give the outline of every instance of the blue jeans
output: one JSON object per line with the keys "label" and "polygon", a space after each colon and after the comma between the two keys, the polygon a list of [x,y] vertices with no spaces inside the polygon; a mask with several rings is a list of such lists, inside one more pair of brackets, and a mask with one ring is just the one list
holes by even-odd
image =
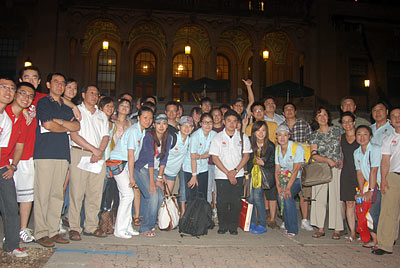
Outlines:
{"label": "blue jeans", "polygon": [[266,227],[266,214],[264,201],[263,194],[264,192],[262,187],[254,188],[252,186],[250,197],[248,202],[254,205],[251,218],[251,223],[252,223],[256,224],[258,219],[259,224],[263,226],[264,227]]}
{"label": "blue jeans", "polygon": [[0,169],[0,211],[2,216],[4,232],[5,241],[3,244],[3,251],[10,252],[19,247],[20,218],[19,213],[16,192],[15,183],[13,178],[9,179],[4,179],[2,176],[4,172],[8,171],[8,168],[4,167]]}
{"label": "blue jeans", "polygon": [[[134,176],[137,184],[141,192],[141,203],[140,212],[143,217],[143,220],[141,224],[139,232],[151,231],[155,226],[158,214],[158,211],[162,203],[164,194],[163,196],[162,190],[158,186],[155,193],[151,194],[149,192],[149,188],[150,180],[149,173],[148,169],[143,167],[141,170],[134,169]],[[158,175],[158,170],[154,170],[154,178],[152,178],[155,182]]]}
{"label": "blue jeans", "polygon": [[179,193],[180,197],[178,199],[179,202],[186,202],[186,189],[185,185],[184,172],[181,170],[179,173],[179,178],[180,182],[179,187]]}
{"label": "blue jeans", "polygon": [[210,204],[212,201],[212,192],[215,192],[216,194],[215,187],[215,165],[208,165],[208,183],[207,196],[207,200]]}
{"label": "blue jeans", "polygon": [[379,190],[377,190],[377,197],[376,202],[371,205],[369,212],[372,218],[373,222],[373,229],[370,229],[371,232],[376,233],[377,233],[377,229],[379,221],[379,217],[381,208],[381,191]]}
{"label": "blue jeans", "polygon": [[291,198],[286,199],[282,199],[284,200],[283,215],[285,224],[285,228],[288,232],[289,233],[298,234],[298,225],[297,212],[296,203],[294,199],[294,197],[298,194],[301,189],[301,185],[299,177],[298,179],[297,177],[291,188]]}

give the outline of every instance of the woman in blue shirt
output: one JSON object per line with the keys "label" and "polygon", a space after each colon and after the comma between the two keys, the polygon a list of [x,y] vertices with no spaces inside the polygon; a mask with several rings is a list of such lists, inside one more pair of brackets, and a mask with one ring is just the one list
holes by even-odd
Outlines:
{"label": "woman in blue shirt", "polygon": [[200,126],[202,127],[193,133],[190,138],[190,156],[187,154],[183,167],[184,175],[186,186],[185,193],[186,191],[186,200],[191,201],[196,196],[197,192],[200,192],[204,198],[207,198],[208,182],[208,166],[209,152],[211,141],[216,133],[216,132],[212,130],[213,124],[213,117],[208,113],[203,113],[200,118]]}
{"label": "woman in blue shirt", "polygon": [[[301,166],[304,161],[304,150],[301,145],[289,140],[289,128],[284,125],[280,125],[277,129],[277,140],[278,144],[275,151],[275,173],[276,185],[279,196],[283,199],[283,214],[286,232],[290,236],[294,236],[298,234],[298,224],[296,204],[293,197],[301,190],[300,175],[300,170]],[[286,180],[282,178],[284,173],[288,178],[287,183],[282,182]]]}
{"label": "woman in blue shirt", "polygon": [[134,173],[137,185],[138,185],[142,195],[141,202],[141,211],[143,219],[139,232],[146,236],[151,237],[155,236],[154,227],[156,223],[158,211],[162,203],[163,197],[163,187],[162,180],[171,144],[171,137],[168,133],[168,117],[164,114],[158,114],[154,121],[154,127],[147,131],[144,137],[142,149],[140,152],[139,157],[135,164]]}
{"label": "woman in blue shirt", "polygon": [[[380,163],[381,165],[381,148],[378,146],[370,142],[372,137],[372,131],[370,127],[363,125],[356,128],[356,141],[361,145],[358,149],[354,151],[354,162],[357,172],[357,178],[360,190],[360,194],[365,202],[372,202],[369,212],[373,221],[373,229],[370,230],[372,241],[364,244],[363,247],[372,248],[377,244],[377,229],[379,218],[381,202],[381,193],[379,187],[381,180]],[[376,200],[373,200],[375,190]]]}

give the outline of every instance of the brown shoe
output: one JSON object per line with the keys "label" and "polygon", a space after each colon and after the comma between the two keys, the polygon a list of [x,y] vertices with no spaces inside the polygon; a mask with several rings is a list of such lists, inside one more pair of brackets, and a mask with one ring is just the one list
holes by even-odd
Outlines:
{"label": "brown shoe", "polygon": [[83,232],[84,235],[87,236],[93,236],[101,238],[107,237],[107,234],[106,233],[102,231],[99,228],[97,229],[93,232],[91,233],[87,232]]}
{"label": "brown shoe", "polygon": [[35,241],[41,245],[41,246],[49,248],[54,247],[55,245],[51,239],[47,236],[41,238]]}
{"label": "brown shoe", "polygon": [[276,221],[270,221],[268,224],[269,227],[273,229],[278,229],[281,228],[277,225]]}
{"label": "brown shoe", "polygon": [[75,241],[79,241],[81,240],[81,236],[79,232],[72,230],[70,230],[69,233],[69,239]]}
{"label": "brown shoe", "polygon": [[70,243],[70,241],[62,237],[61,235],[57,234],[55,235],[54,236],[50,238],[50,240],[56,243],[62,244],[66,244]]}

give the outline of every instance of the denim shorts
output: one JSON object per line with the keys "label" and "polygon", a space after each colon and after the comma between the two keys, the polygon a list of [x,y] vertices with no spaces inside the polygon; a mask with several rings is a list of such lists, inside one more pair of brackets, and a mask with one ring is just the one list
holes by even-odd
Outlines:
{"label": "denim shorts", "polygon": [[178,176],[169,176],[165,174],[164,175],[168,181],[176,181],[176,177]]}

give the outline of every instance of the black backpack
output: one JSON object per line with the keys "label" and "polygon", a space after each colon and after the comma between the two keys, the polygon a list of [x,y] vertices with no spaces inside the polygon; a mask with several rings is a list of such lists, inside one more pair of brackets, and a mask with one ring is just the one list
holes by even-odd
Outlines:
{"label": "black backpack", "polygon": [[198,236],[208,234],[208,229],[212,229],[215,225],[212,219],[212,212],[210,204],[203,198],[198,196],[193,200],[188,202],[185,213],[179,222],[179,233],[189,234],[193,236]]}

